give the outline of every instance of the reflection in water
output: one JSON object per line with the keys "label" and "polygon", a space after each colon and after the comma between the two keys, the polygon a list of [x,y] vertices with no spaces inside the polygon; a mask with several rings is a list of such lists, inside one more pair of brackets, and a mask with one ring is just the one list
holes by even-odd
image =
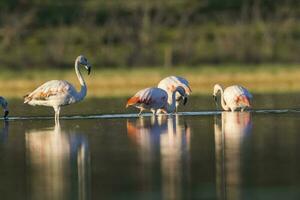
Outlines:
{"label": "reflection in water", "polygon": [[215,141],[216,163],[216,175],[217,191],[219,199],[240,199],[241,185],[241,148],[243,141],[247,135],[251,133],[252,126],[251,117],[251,113],[247,112],[222,112],[221,121],[217,116],[215,119]]}
{"label": "reflection in water", "polygon": [[32,195],[29,199],[89,199],[89,185],[90,179],[89,175],[90,171],[89,154],[89,149],[87,140],[83,134],[73,133],[74,132],[69,133],[62,130],[59,124],[56,124],[54,128],[27,131],[25,135],[26,145],[26,160],[29,171],[29,194]]}
{"label": "reflection in water", "polygon": [[[161,185],[162,195],[163,193],[163,199],[181,199],[182,193],[182,182],[186,182],[181,179],[188,177],[188,172],[190,137],[190,128],[185,124],[179,125],[179,116],[168,116],[164,115],[162,116],[153,116],[150,118],[139,118],[135,121],[127,120],[127,131],[128,135],[136,144],[140,146],[141,165],[140,176],[142,180],[141,184],[144,190],[150,190],[150,186]],[[157,180],[153,180],[157,173],[161,174],[161,179]],[[159,167],[154,161],[159,160]],[[151,182],[160,181],[156,184]]]}
{"label": "reflection in water", "polygon": [[0,143],[5,143],[7,140],[8,136],[9,122],[6,120],[4,120],[3,125],[4,123],[2,130],[0,132]]}

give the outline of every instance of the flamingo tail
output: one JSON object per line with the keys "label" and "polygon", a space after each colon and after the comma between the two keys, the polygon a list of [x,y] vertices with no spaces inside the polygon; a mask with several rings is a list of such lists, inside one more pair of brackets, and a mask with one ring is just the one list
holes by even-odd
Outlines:
{"label": "flamingo tail", "polygon": [[127,109],[128,107],[137,103],[139,103],[140,100],[139,97],[130,97],[132,98],[128,99],[126,106]]}

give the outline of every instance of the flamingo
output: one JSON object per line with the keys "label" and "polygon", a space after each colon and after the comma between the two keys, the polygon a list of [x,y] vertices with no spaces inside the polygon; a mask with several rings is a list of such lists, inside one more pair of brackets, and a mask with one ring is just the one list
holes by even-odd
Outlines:
{"label": "flamingo", "polygon": [[87,87],[79,69],[80,65],[84,66],[90,75],[91,66],[86,58],[82,54],[76,58],[75,63],[75,70],[76,74],[81,86],[81,89],[78,93],[75,88],[75,87],[68,82],[63,80],[52,80],[45,83],[39,87],[29,94],[24,97],[24,103],[35,106],[36,105],[48,106],[52,106],[55,112],[55,122],[58,122],[60,110],[61,106],[72,104],[81,101],[86,95],[87,91]]}
{"label": "flamingo", "polygon": [[184,88],[185,92],[185,96],[180,95],[180,93],[176,93],[176,112],[178,107],[181,101],[182,101],[183,105],[185,105],[187,103],[188,97],[191,93],[192,91],[189,85],[189,82],[184,78],[177,76],[168,76],[160,81],[158,85],[158,88],[160,88],[164,90],[168,93],[168,101],[171,105],[172,99],[172,90],[178,86],[180,86]]}
{"label": "flamingo", "polygon": [[7,117],[9,113],[8,107],[8,103],[6,99],[4,97],[0,96],[0,105],[2,106],[4,113],[4,119],[7,119]]}
{"label": "flamingo", "polygon": [[183,96],[185,96],[185,91],[183,87],[179,86],[177,87],[172,89],[171,99],[172,99],[170,103],[168,101],[168,94],[165,90],[158,88],[154,87],[143,89],[137,92],[134,96],[130,98],[127,102],[126,108],[130,106],[132,106],[136,107],[140,109],[138,116],[140,116],[143,111],[146,110],[151,110],[154,115],[158,112],[156,111],[159,110],[164,113],[169,113],[174,112],[175,108],[175,98],[176,92],[178,92]]}
{"label": "flamingo", "polygon": [[220,91],[221,95],[221,102],[222,108],[226,111],[230,111],[228,110],[235,111],[239,110],[243,111],[248,108],[252,108],[250,103],[252,99],[252,96],[249,91],[245,88],[241,86],[237,85],[230,86],[224,89],[223,88],[220,84],[216,84],[214,87],[213,97],[216,103],[217,99],[216,96]]}

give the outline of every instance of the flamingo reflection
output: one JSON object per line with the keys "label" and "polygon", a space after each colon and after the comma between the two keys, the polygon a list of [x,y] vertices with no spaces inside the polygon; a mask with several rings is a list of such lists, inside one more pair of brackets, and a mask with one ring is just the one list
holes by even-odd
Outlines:
{"label": "flamingo reflection", "polygon": [[[55,127],[44,129],[27,131],[25,135],[26,147],[26,154],[27,164],[29,171],[29,194],[33,194],[30,199],[87,199],[89,195],[88,189],[90,164],[89,163],[89,151],[88,142],[85,136],[79,133],[67,132],[61,129],[59,122]],[[77,185],[71,184],[75,182],[79,183]]]}
{"label": "flamingo reflection", "polygon": [[9,122],[6,120],[4,120],[3,125],[4,123],[2,130],[0,132],[0,143],[6,143],[8,136]]}
{"label": "flamingo reflection", "polygon": [[252,128],[251,113],[247,112],[222,112],[221,119],[218,117],[215,118],[215,123],[214,127],[215,131],[215,142],[216,164],[216,175],[217,191],[219,199],[240,199],[241,173],[241,150],[243,141],[247,135],[251,133]]}
{"label": "flamingo reflection", "polygon": [[163,115],[161,116],[153,116],[150,118],[139,118],[135,121],[127,121],[127,129],[128,137],[136,144],[140,147],[139,152],[140,152],[141,170],[140,176],[142,180],[141,184],[146,190],[149,189],[146,183],[150,181],[158,181],[153,179],[152,172],[152,169],[159,170],[161,177],[158,184],[161,185],[162,192],[164,199],[181,199],[181,190],[183,179],[189,176],[183,173],[189,172],[188,167],[190,140],[190,128],[185,124],[179,124],[179,116],[169,116]]}

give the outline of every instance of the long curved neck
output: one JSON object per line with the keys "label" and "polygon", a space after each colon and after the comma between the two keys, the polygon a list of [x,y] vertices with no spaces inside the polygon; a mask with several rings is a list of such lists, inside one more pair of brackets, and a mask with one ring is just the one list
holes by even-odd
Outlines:
{"label": "long curved neck", "polygon": [[75,64],[75,70],[76,74],[81,86],[81,88],[78,94],[78,100],[81,100],[86,96],[87,90],[86,84],[79,69],[78,63],[76,59]]}
{"label": "long curved neck", "polygon": [[224,99],[224,91],[222,87],[220,86],[218,86],[217,89],[217,91],[220,91],[221,97],[221,105],[224,110],[228,111],[229,109],[229,108],[226,103]]}
{"label": "long curved neck", "polygon": [[174,112],[176,108],[176,94],[177,90],[173,91],[171,95],[172,95],[171,102],[168,102],[167,108],[167,112],[170,113],[170,112]]}

